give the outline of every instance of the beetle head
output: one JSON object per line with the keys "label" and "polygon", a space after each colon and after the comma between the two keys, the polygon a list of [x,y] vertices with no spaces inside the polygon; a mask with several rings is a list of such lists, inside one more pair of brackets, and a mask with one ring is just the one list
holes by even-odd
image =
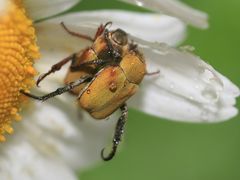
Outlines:
{"label": "beetle head", "polygon": [[124,46],[128,44],[128,38],[127,33],[120,29],[115,29],[117,30],[112,31],[111,35],[112,39],[116,44],[120,46]]}

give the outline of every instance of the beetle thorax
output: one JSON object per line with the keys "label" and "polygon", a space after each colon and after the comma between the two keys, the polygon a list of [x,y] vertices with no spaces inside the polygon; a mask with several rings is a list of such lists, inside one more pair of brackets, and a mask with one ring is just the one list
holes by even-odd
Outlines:
{"label": "beetle thorax", "polygon": [[124,31],[120,29],[115,29],[117,30],[110,31],[108,35],[110,41],[115,49],[120,50],[118,51],[122,54],[121,55],[127,54],[126,53],[129,49],[128,34]]}

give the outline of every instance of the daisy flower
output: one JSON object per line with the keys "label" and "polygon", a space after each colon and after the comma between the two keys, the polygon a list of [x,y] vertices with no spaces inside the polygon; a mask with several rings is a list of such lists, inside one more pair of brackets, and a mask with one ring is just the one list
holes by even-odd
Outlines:
{"label": "daisy flower", "polygon": [[[217,122],[229,119],[237,114],[235,106],[235,99],[239,94],[239,89],[229,80],[199,58],[186,49],[178,50],[165,44],[176,45],[185,37],[185,24],[177,19],[163,14],[136,13],[124,11],[112,11],[108,10],[83,12],[69,14],[35,24],[31,23],[35,20],[51,16],[66,10],[76,4],[77,0],[68,0],[40,1],[28,0],[24,1],[18,0],[0,0],[0,46],[1,56],[0,60],[1,66],[0,75],[0,140],[5,141],[5,132],[12,134],[13,130],[12,125],[15,131],[13,135],[7,137],[7,142],[0,145],[0,179],[78,179],[74,171],[83,169],[101,160],[98,152],[110,142],[116,122],[119,116],[118,111],[110,116],[108,121],[95,121],[85,112],[81,111],[74,102],[76,98],[67,93],[43,103],[32,101],[24,107],[21,123],[11,123],[15,119],[20,121],[19,108],[25,98],[19,93],[20,89],[29,90],[33,85],[33,77],[37,71],[32,67],[34,60],[39,58],[39,52],[36,42],[36,32],[41,54],[41,60],[37,61],[36,68],[38,72],[45,72],[55,63],[72,53],[80,50],[89,45],[85,40],[72,37],[58,25],[63,21],[71,30],[92,36],[95,32],[98,25],[111,20],[113,24],[112,28],[120,27],[131,34],[130,38],[139,44],[139,48],[144,54],[149,72],[160,70],[160,75],[145,78],[137,95],[129,100],[129,106],[154,115],[175,120],[194,122]],[[154,5],[146,1],[132,1],[127,1],[133,3],[174,16],[181,18],[184,22],[203,28],[207,28],[206,15],[190,8],[176,1],[154,1]],[[63,80],[68,67],[49,77],[41,83],[41,88],[35,88],[34,93],[43,94],[50,92],[63,85]]]}

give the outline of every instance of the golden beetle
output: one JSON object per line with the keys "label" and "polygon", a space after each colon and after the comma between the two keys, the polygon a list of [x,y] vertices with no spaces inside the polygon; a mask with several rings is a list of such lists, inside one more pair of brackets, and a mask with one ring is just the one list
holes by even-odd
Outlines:
{"label": "golden beetle", "polygon": [[54,72],[60,70],[62,66],[71,60],[71,64],[65,79],[66,86],[59,88],[55,91],[43,96],[36,96],[27,92],[21,91],[25,95],[38,100],[44,101],[55,96],[69,91],[78,96],[78,104],[91,115],[94,119],[104,119],[110,115],[119,108],[122,113],[117,123],[113,140],[113,145],[112,150],[109,155],[105,157],[103,154],[104,149],[102,150],[101,155],[104,161],[112,159],[115,154],[123,133],[128,111],[127,106],[125,102],[137,91],[138,87],[146,73],[146,65],[142,54],[138,50],[137,45],[132,42],[129,42],[127,33],[120,29],[109,31],[106,27],[112,23],[110,21],[104,25],[100,25],[98,28],[94,38],[71,31],[62,23],[61,24],[66,31],[71,35],[86,39],[93,42],[92,46],[73,54],[54,65],[51,68],[47,73],[41,75],[38,79],[36,84],[38,85],[45,77]]}

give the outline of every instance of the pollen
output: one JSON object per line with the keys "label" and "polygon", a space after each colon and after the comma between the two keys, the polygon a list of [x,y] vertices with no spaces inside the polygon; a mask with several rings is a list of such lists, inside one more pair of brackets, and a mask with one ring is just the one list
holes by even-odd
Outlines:
{"label": "pollen", "polygon": [[26,12],[24,8],[21,0],[12,0],[8,3],[6,12],[0,16],[0,141],[5,141],[5,133],[9,134],[13,134],[12,122],[21,120],[21,116],[19,115],[20,107],[25,97],[18,92],[22,89],[28,91],[33,84],[33,77],[37,73],[33,66],[34,60],[39,58],[39,51],[36,42],[35,30],[33,26],[32,22],[27,16]]}

